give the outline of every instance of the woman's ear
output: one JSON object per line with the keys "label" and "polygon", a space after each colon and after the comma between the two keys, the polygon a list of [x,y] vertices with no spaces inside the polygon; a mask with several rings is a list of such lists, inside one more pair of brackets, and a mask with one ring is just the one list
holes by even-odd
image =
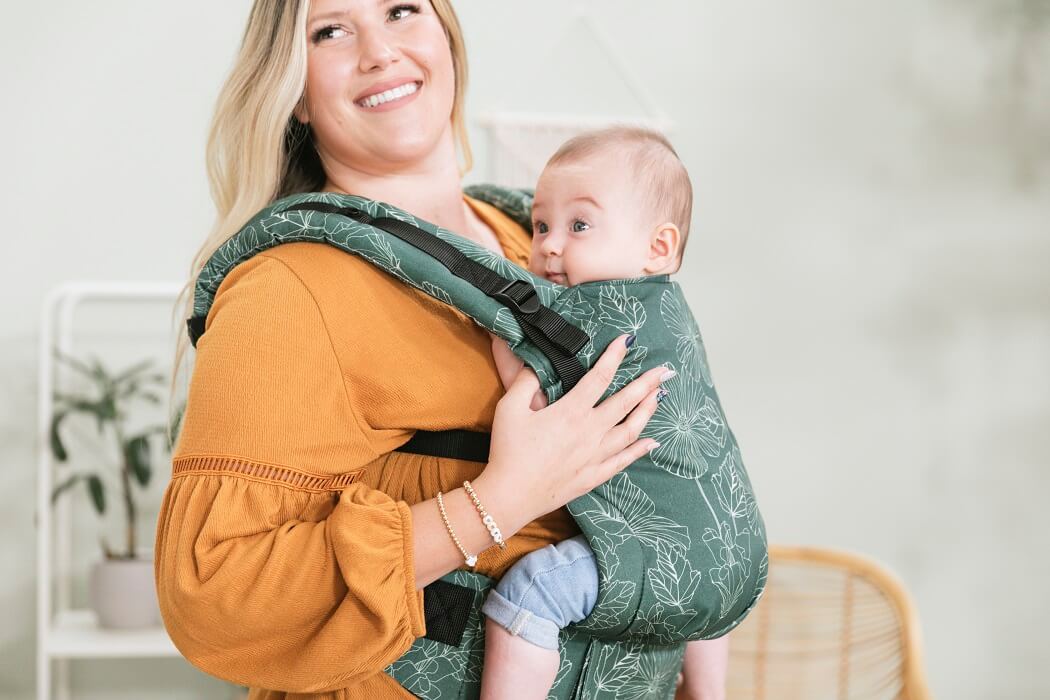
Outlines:
{"label": "woman's ear", "polygon": [[665,222],[656,227],[650,235],[650,242],[649,261],[643,269],[647,274],[651,274],[665,271],[675,262],[681,243],[681,234],[676,225],[670,222]]}
{"label": "woman's ear", "polygon": [[295,117],[301,124],[306,125],[310,123],[309,114],[306,105],[305,95],[299,102],[293,110],[293,114]]}

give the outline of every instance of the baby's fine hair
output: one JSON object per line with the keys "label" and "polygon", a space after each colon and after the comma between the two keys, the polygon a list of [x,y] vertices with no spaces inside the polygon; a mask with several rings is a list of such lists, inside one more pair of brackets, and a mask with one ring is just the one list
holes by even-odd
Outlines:
{"label": "baby's fine hair", "polygon": [[693,194],[688,172],[667,138],[659,132],[648,128],[629,125],[615,125],[605,128],[586,131],[566,141],[547,162],[547,166],[577,162],[611,148],[624,157],[624,166],[653,218],[652,225],[670,221],[680,230],[681,240],[677,258],[680,265],[683,258],[690,228]]}

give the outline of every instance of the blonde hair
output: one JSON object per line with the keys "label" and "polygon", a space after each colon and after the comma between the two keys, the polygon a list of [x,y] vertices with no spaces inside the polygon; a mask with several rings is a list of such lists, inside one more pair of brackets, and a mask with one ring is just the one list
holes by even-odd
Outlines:
{"label": "blonde hair", "polygon": [[[206,147],[206,162],[211,194],[216,208],[216,222],[192,261],[189,279],[177,298],[173,314],[182,311],[176,331],[175,359],[171,375],[169,421],[174,415],[177,378],[190,345],[184,321],[192,315],[194,282],[209,257],[264,207],[283,196],[322,189],[326,179],[308,127],[297,120],[293,112],[304,96],[307,74],[307,46],[306,29],[310,0],[255,0],[233,67],[217,99]],[[455,90],[451,118],[453,134],[462,157],[461,176],[473,167],[473,158],[468,139],[464,114],[468,73],[465,45],[458,18],[449,0],[429,0],[448,38],[454,70]]]}
{"label": "blonde hair", "polygon": [[681,239],[677,257],[679,266],[683,260],[691,222],[693,194],[691,182],[687,171],[670,142],[663,134],[652,129],[630,125],[614,125],[609,127],[582,132],[563,143],[548,161],[545,167],[579,162],[589,157],[615,149],[625,160],[624,169],[630,172],[654,225],[670,221],[680,230]]}

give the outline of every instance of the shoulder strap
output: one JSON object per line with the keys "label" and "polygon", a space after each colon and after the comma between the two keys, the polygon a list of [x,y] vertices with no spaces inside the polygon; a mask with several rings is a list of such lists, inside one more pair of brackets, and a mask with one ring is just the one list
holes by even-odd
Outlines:
{"label": "shoulder strap", "polygon": [[407,222],[389,217],[374,218],[365,212],[352,207],[343,207],[323,202],[307,202],[287,208],[283,211],[312,211],[342,215],[383,230],[425,252],[448,269],[454,275],[468,282],[487,295],[501,302],[510,310],[526,335],[549,359],[567,391],[573,387],[584,374],[584,369],[574,355],[587,344],[589,337],[583,331],[567,322],[564,318],[541,303],[534,286],[525,280],[510,280],[485,266],[469,258],[453,246]]}
{"label": "shoulder strap", "polygon": [[[453,245],[407,221],[389,216],[373,216],[360,208],[322,200],[309,200],[274,209],[271,213],[312,212],[341,215],[393,235],[428,255],[448,269],[451,273],[508,308],[526,336],[546,357],[560,380],[566,393],[583,377],[585,369],[575,355],[591,340],[588,335],[542,303],[532,283],[521,279],[509,279],[467,256]],[[530,217],[531,197],[530,191],[512,191],[490,186],[467,188],[469,194],[499,207],[516,220]],[[194,347],[204,331],[207,308],[186,321],[189,336]],[[284,239],[270,243],[288,242]]]}
{"label": "shoulder strap", "polygon": [[464,188],[464,193],[471,197],[485,202],[499,209],[517,223],[527,232],[531,234],[532,226],[531,215],[534,196],[534,189],[512,189],[490,184],[475,184]]}

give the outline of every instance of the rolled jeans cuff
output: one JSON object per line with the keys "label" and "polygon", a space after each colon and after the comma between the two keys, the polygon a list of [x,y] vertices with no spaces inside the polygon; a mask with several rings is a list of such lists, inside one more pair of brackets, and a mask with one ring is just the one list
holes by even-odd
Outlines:
{"label": "rolled jeans cuff", "polygon": [[553,622],[537,616],[530,611],[512,603],[494,590],[490,590],[482,607],[482,611],[491,619],[505,628],[511,633],[537,646],[557,651],[560,628]]}

